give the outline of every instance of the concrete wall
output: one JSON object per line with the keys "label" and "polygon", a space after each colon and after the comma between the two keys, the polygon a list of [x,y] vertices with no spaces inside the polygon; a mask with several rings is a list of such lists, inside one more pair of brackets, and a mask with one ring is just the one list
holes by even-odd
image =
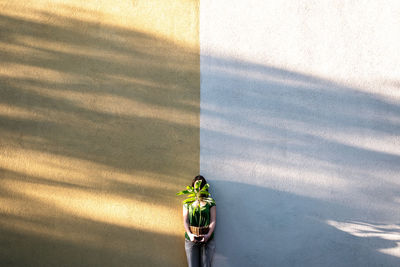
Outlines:
{"label": "concrete wall", "polygon": [[259,0],[243,1],[203,0],[200,11],[201,81],[200,165],[201,173],[210,180],[217,203],[216,254],[214,260],[216,266],[400,266],[400,182],[398,174],[400,170],[400,56],[398,49],[400,42],[400,4],[396,1],[271,1]]}
{"label": "concrete wall", "polygon": [[400,5],[395,1],[239,1],[203,0],[199,9],[199,0],[176,0],[94,1],[58,0],[10,1],[0,3],[0,266],[186,266],[180,198],[174,195],[200,171],[210,182],[217,205],[216,253],[213,266],[400,266],[400,183],[398,176],[400,161],[400,72],[398,46],[400,42]]}
{"label": "concrete wall", "polygon": [[163,1],[136,0],[132,1],[83,1],[63,0],[10,1],[0,2],[0,266],[185,266],[184,237],[180,199],[174,195],[199,172],[199,66],[198,1],[171,0]]}

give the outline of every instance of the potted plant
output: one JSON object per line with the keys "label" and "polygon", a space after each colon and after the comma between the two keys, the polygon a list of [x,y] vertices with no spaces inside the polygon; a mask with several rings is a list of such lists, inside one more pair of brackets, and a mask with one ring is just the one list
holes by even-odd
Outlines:
{"label": "potted plant", "polygon": [[196,201],[196,205],[193,208],[193,212],[192,216],[195,216],[197,209],[199,212],[196,218],[199,226],[190,226],[190,231],[197,236],[207,234],[209,226],[200,226],[205,224],[205,218],[202,218],[200,210],[201,210],[200,201],[206,202],[210,204],[215,203],[214,199],[211,198],[210,193],[206,190],[210,187],[208,183],[200,189],[201,180],[197,180],[193,186],[187,186],[186,189],[175,194],[178,195],[187,195],[185,200],[181,203],[191,205]]}

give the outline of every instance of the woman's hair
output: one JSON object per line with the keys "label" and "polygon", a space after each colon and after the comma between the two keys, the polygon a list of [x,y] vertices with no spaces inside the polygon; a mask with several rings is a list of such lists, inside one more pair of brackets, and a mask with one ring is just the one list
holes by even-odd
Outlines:
{"label": "woman's hair", "polygon": [[[207,183],[206,179],[202,176],[201,175],[197,175],[192,181],[192,182],[191,186],[194,187],[195,182],[199,180],[201,180],[200,189],[204,187]],[[208,193],[208,188],[206,190]]]}

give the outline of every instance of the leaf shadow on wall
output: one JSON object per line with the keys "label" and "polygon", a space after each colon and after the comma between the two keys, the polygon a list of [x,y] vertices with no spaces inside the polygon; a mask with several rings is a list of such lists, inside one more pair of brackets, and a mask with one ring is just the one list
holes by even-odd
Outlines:
{"label": "leaf shadow on wall", "polygon": [[[199,152],[199,56],[198,51],[140,31],[92,21],[102,16],[93,11],[73,8],[82,18],[61,15],[64,8],[60,7],[58,14],[29,9],[27,17],[0,14],[0,56],[2,63],[0,70],[0,177],[2,181],[0,188],[1,203],[0,207],[1,245],[0,265],[13,266],[144,266],[177,266],[185,264],[183,229],[181,236],[166,231],[182,220],[173,215],[181,215],[180,200],[174,195],[186,180],[198,172]],[[40,21],[31,17],[41,17]]]}
{"label": "leaf shadow on wall", "polygon": [[[400,239],[398,209],[398,197],[400,190],[397,174],[400,170],[400,157],[394,145],[400,132],[400,107],[395,99],[390,99],[383,94],[372,93],[365,89],[348,86],[323,78],[241,60],[201,55],[201,149],[200,164],[201,173],[209,179],[219,201],[217,224],[217,255],[215,261],[218,266],[380,266],[395,266],[399,264],[398,250]],[[386,89],[382,84],[382,92]]]}

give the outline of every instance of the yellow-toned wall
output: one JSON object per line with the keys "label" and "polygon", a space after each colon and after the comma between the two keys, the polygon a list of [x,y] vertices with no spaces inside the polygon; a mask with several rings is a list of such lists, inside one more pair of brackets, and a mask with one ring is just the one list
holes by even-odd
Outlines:
{"label": "yellow-toned wall", "polygon": [[199,0],[145,0],[91,1],[55,0],[19,1],[7,0],[0,3],[0,250],[0,266],[186,266],[180,198],[174,195],[199,172],[199,96],[200,92],[198,14]]}

